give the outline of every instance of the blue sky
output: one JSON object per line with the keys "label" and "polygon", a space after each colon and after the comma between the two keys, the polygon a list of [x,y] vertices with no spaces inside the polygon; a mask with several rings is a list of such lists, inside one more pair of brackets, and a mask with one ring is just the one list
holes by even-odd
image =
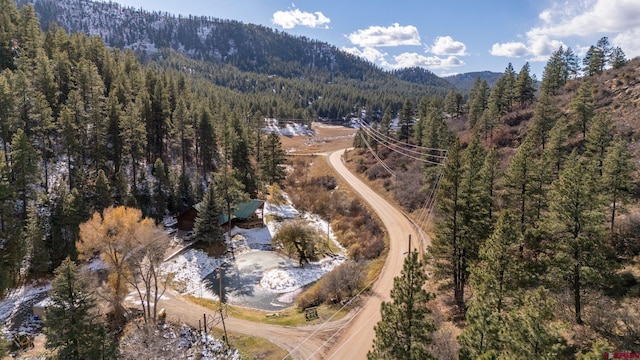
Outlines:
{"label": "blue sky", "polygon": [[607,36],[613,46],[620,46],[629,59],[640,55],[640,0],[494,0],[490,2],[475,0],[445,0],[437,2],[426,0],[394,1],[366,0],[305,0],[296,2],[272,0],[115,0],[123,5],[184,15],[202,15],[263,25],[295,35],[301,35],[329,43],[339,48],[361,56],[387,70],[404,67],[419,66],[441,75],[487,70],[502,72],[510,61],[517,72],[527,61],[539,79],[550,54],[560,46],[571,47],[580,57],[603,36]]}

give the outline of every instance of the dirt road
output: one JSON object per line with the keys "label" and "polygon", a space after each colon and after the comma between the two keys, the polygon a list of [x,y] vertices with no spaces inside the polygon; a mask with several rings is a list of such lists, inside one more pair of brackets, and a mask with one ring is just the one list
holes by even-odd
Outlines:
{"label": "dirt road", "polygon": [[[296,327],[262,324],[230,317],[225,317],[225,323],[227,330],[242,334],[264,338],[278,346],[288,351],[293,359],[318,359],[323,358],[321,355],[330,342],[329,339],[353,317],[352,315],[339,320],[313,325]],[[163,296],[158,306],[165,309],[170,320],[180,323],[185,323],[197,329],[203,321],[203,314],[207,314],[207,318],[219,318],[218,314],[212,310],[183,299],[173,291],[167,291]],[[218,320],[216,327],[222,328],[222,324]]]}
{"label": "dirt road", "polygon": [[[393,285],[393,278],[400,274],[405,256],[408,249],[409,235],[415,240],[418,236],[411,222],[398,210],[370,188],[348,170],[341,160],[344,151],[337,151],[329,154],[329,162],[334,168],[377,213],[387,230],[390,240],[390,249],[382,273],[373,287],[373,295],[368,300],[360,312],[341,333],[336,343],[331,346],[331,351],[321,358],[326,359],[366,359],[366,354],[370,350],[375,337],[374,326],[380,319],[380,305],[382,301],[386,301],[390,299],[389,295]],[[412,249],[418,241],[412,241]]]}
{"label": "dirt road", "polygon": [[[353,313],[343,319],[310,326],[292,327],[261,324],[243,320],[230,318],[226,319],[227,329],[240,333],[264,338],[290,352],[292,359],[348,359],[353,360],[366,359],[366,354],[371,347],[375,336],[373,327],[380,319],[380,305],[382,300],[388,300],[394,277],[400,274],[408,246],[409,235],[414,239],[419,239],[410,221],[400,212],[351,173],[343,164],[341,159],[344,149],[329,154],[328,160],[335,169],[376,212],[387,230],[390,240],[390,249],[381,275],[372,288],[372,296],[367,297],[366,301],[357,313]],[[197,328],[204,313],[213,314],[210,310],[179,298],[176,294],[168,292],[158,306],[164,307],[169,315]],[[414,249],[418,241],[413,241]]]}

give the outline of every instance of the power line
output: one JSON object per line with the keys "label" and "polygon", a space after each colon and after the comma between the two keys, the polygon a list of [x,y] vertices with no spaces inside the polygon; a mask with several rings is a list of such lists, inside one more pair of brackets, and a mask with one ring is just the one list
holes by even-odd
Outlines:
{"label": "power line", "polygon": [[[441,165],[441,163],[436,161],[432,161],[403,152],[409,149],[400,148],[390,145],[386,142],[379,140],[379,138],[373,135],[374,140],[378,140],[377,142],[381,144],[390,150],[399,154],[405,157],[410,158],[414,160],[435,165]],[[446,158],[442,156],[430,155],[427,154],[427,156],[432,156],[445,159]],[[425,155],[426,154],[418,153],[421,155]],[[373,153],[371,149],[369,150]],[[364,131],[367,132],[367,130]]]}

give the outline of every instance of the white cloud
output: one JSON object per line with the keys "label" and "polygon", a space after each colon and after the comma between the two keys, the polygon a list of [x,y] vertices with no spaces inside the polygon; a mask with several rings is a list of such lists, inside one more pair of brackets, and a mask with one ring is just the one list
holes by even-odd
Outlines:
{"label": "white cloud", "polygon": [[395,64],[389,64],[390,67],[395,68],[420,67],[432,69],[448,69],[454,67],[461,66],[465,64],[463,61],[454,56],[450,56],[443,58],[437,56],[429,57],[414,53],[405,52],[399,55],[394,56]]}
{"label": "white cloud", "polygon": [[507,57],[527,57],[531,61],[543,61],[547,60],[549,56],[561,46],[566,47],[566,46],[563,42],[556,40],[552,40],[545,36],[536,36],[538,37],[528,39],[526,44],[523,42],[517,42],[495,43],[489,51],[491,55]]}
{"label": "white cloud", "polygon": [[273,14],[271,21],[275,24],[285,29],[291,29],[297,26],[304,26],[312,28],[327,28],[331,20],[321,12],[315,12],[313,13],[300,11],[298,8],[293,10],[283,11],[278,11]]}
{"label": "white cloud", "polygon": [[388,54],[371,47],[366,47],[362,49],[355,47],[349,48],[343,47],[342,50],[349,53],[363,58],[371,62],[379,65],[385,67],[389,66],[388,65],[385,58]]}
{"label": "white cloud", "polygon": [[429,51],[436,55],[454,55],[463,56],[467,55],[466,52],[466,46],[463,42],[453,40],[453,38],[449,36],[442,36],[436,38],[433,46],[429,48]]}
{"label": "white cloud", "polygon": [[[563,1],[557,0],[550,8],[546,9],[539,14],[541,24],[527,31],[523,41],[507,42],[494,44],[489,52],[493,55],[498,56],[519,57],[528,56],[530,61],[546,61],[551,53],[561,46],[567,47],[564,42],[573,37],[579,37],[593,43],[602,36],[613,36],[612,44],[621,47],[629,57],[640,56],[640,0],[597,0]],[[579,50],[585,46],[577,44],[573,46]]]}
{"label": "white cloud", "polygon": [[542,12],[539,17],[546,22],[543,26],[534,28],[527,32],[527,36],[553,36],[557,37],[580,36],[589,36],[594,34],[623,32],[640,27],[640,1],[634,0],[593,0],[589,1],[564,2]]}
{"label": "white cloud", "polygon": [[614,37],[611,41],[614,46],[618,46],[624,51],[627,58],[630,59],[635,57],[640,56],[640,28],[636,28],[629,31],[621,33]]}
{"label": "white cloud", "polygon": [[493,44],[489,54],[496,56],[513,57],[520,57],[525,56],[529,54],[529,50],[527,47],[527,45],[521,42],[509,42],[505,43],[497,43]]}
{"label": "white cloud", "polygon": [[405,26],[400,26],[397,22],[390,27],[372,26],[366,29],[362,29],[348,35],[347,36],[351,43],[358,46],[365,47],[401,46],[402,45],[420,45],[420,37],[417,28],[411,25]]}

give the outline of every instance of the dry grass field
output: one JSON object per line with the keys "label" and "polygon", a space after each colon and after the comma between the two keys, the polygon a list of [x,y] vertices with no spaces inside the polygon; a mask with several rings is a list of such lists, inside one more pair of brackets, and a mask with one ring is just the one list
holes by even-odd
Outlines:
{"label": "dry grass field", "polygon": [[331,151],[351,147],[353,143],[353,138],[358,129],[341,126],[337,126],[314,122],[311,128],[317,132],[312,136],[281,136],[282,147],[286,152],[307,153],[314,153]]}

